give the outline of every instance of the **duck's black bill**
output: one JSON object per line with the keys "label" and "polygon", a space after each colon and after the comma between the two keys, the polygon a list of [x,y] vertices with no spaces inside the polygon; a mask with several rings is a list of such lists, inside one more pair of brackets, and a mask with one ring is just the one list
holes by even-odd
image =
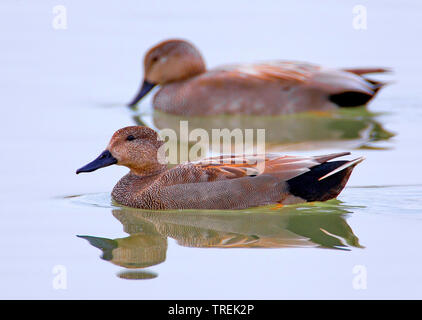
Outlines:
{"label": "duck's black bill", "polygon": [[131,107],[135,106],[139,101],[153,89],[156,85],[145,80],[144,80],[142,84],[142,86],[140,90],[136,96],[129,105]]}
{"label": "duck's black bill", "polygon": [[96,170],[100,168],[106,167],[117,163],[117,159],[113,157],[111,153],[107,150],[106,150],[101,153],[99,157],[98,157],[93,161],[82,167],[77,170],[76,173],[77,174],[84,172],[91,172]]}

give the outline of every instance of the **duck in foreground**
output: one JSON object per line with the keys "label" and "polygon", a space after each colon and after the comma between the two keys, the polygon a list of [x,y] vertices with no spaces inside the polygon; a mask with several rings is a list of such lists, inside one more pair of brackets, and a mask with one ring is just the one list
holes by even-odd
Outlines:
{"label": "duck in foreground", "polygon": [[222,156],[210,158],[198,162],[184,163],[169,169],[163,158],[163,143],[155,131],[147,127],[131,126],[120,129],[114,133],[106,149],[93,161],[77,170],[76,173],[89,172],[114,164],[126,166],[131,170],[117,183],[112,192],[112,198],[120,204],[131,207],[156,210],[171,209],[242,209],[273,204],[291,204],[315,201],[325,201],[336,197],[343,189],[353,169],[364,158],[359,158],[349,161],[329,161],[348,154],[348,152],[310,157],[285,156],[274,154],[243,156]]}
{"label": "duck in foreground", "polygon": [[365,74],[386,72],[390,70],[379,68],[331,69],[308,63],[287,61],[280,61],[243,65],[233,65],[207,70],[200,52],[189,42],[182,40],[167,40],[156,45],[147,52],[144,59],[144,80],[140,90],[129,105],[133,107],[158,84],[161,88],[156,94],[153,101],[154,108],[161,111],[183,115],[245,114],[254,115],[271,115],[313,111],[330,111],[342,107],[351,107],[365,105],[372,99],[384,83],[364,78]]}

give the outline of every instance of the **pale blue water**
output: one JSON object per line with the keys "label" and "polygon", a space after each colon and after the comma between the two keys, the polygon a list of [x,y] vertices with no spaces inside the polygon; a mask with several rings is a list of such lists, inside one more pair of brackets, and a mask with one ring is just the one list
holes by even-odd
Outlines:
{"label": "pale blue water", "polygon": [[[0,177],[2,263],[0,267],[0,298],[127,298],[131,299],[202,298],[276,299],[287,298],[421,298],[421,286],[422,175],[420,171],[422,106],[420,83],[422,48],[417,40],[421,30],[422,7],[417,1],[362,1],[368,10],[368,30],[356,31],[352,27],[354,1],[318,3],[314,1],[294,2],[263,1],[250,4],[243,1],[216,1],[207,5],[186,1],[129,1],[125,3],[62,1],[68,10],[68,30],[54,30],[51,26],[55,1],[28,2],[7,0],[0,3],[1,70],[0,87],[2,91]],[[134,95],[142,76],[141,59],[146,49],[158,41],[170,37],[186,37],[199,47],[210,67],[225,63],[278,59],[305,60],[335,67],[372,66],[393,67],[394,74],[377,78],[395,81],[383,90],[369,108],[375,115],[348,114],[340,120],[314,118],[243,120],[250,126],[268,125],[269,147],[292,154],[319,154],[348,150],[355,156],[365,156],[366,160],[356,168],[347,187],[336,201],[322,204],[304,205],[279,209],[263,208],[234,212],[150,213],[124,209],[111,204],[109,192],[126,170],[120,167],[112,167],[87,175],[75,176],[75,169],[99,155],[116,129],[135,124],[138,118],[154,127],[172,126],[175,119],[152,113],[149,107],[150,97],[143,102],[138,112],[130,111],[124,106]],[[53,267],[63,265],[67,272],[67,289],[54,289]],[[358,290],[353,287],[355,266],[364,266],[367,276],[367,289]],[[318,128],[310,132],[298,128],[297,123],[311,124]],[[224,119],[226,127],[232,125],[232,120]],[[206,120],[210,126],[219,120]]]}

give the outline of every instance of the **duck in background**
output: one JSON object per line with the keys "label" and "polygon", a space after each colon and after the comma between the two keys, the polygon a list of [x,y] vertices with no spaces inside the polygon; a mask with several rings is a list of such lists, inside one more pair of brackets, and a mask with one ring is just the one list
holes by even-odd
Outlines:
{"label": "duck in background", "polygon": [[203,58],[195,46],[184,40],[173,39],[160,42],[148,51],[144,59],[144,80],[138,93],[128,106],[133,107],[156,86],[161,86],[153,100],[153,107],[158,110],[174,114],[197,116],[225,114],[273,115],[312,111],[331,111],[341,107],[352,107],[365,105],[371,100],[385,83],[368,79],[363,76],[372,73],[382,73],[390,70],[382,68],[332,69],[304,62],[280,61],[241,65],[233,65],[207,70]]}
{"label": "duck in background", "polygon": [[169,169],[165,162],[163,142],[155,131],[147,127],[132,126],[120,129],[114,133],[106,149],[97,159],[77,170],[76,173],[89,172],[115,164],[126,166],[131,170],[117,183],[112,192],[113,199],[118,203],[126,206],[152,210],[175,209],[240,209],[275,204],[292,204],[304,202],[325,201],[337,197],[346,184],[354,167],[364,159],[360,158],[349,161],[329,161],[350,153],[346,152],[312,157],[298,157],[273,154],[242,156],[221,156],[205,159],[198,162],[184,163]]}

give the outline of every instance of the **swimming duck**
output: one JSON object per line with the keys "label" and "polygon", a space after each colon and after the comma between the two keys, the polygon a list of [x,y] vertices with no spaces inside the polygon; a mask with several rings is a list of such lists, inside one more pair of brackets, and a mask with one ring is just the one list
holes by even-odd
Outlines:
{"label": "swimming duck", "polygon": [[271,115],[313,111],[328,111],[343,107],[365,106],[385,83],[367,79],[361,75],[372,73],[387,72],[384,68],[331,69],[304,62],[281,61],[243,65],[233,65],[207,70],[203,59],[197,48],[187,41],[174,39],[161,42],[149,50],[144,58],[144,80],[140,90],[129,105],[133,107],[156,86],[160,85],[160,89],[154,96],[153,107],[158,110],[175,114],[186,115],[242,114],[259,115]]}
{"label": "swimming duck", "polygon": [[241,209],[273,204],[290,204],[311,201],[325,201],[336,197],[344,187],[353,169],[364,158],[359,158],[349,161],[329,161],[348,154],[347,152],[311,157],[284,156],[277,154],[242,156],[222,156],[209,158],[198,162],[183,163],[170,169],[163,160],[164,144],[155,131],[147,127],[131,126],[120,129],[114,133],[106,149],[94,160],[76,171],[76,173],[89,172],[115,164],[128,167],[130,171],[117,183],[112,192],[112,197],[117,203],[131,207],[156,210],[169,209]]}

